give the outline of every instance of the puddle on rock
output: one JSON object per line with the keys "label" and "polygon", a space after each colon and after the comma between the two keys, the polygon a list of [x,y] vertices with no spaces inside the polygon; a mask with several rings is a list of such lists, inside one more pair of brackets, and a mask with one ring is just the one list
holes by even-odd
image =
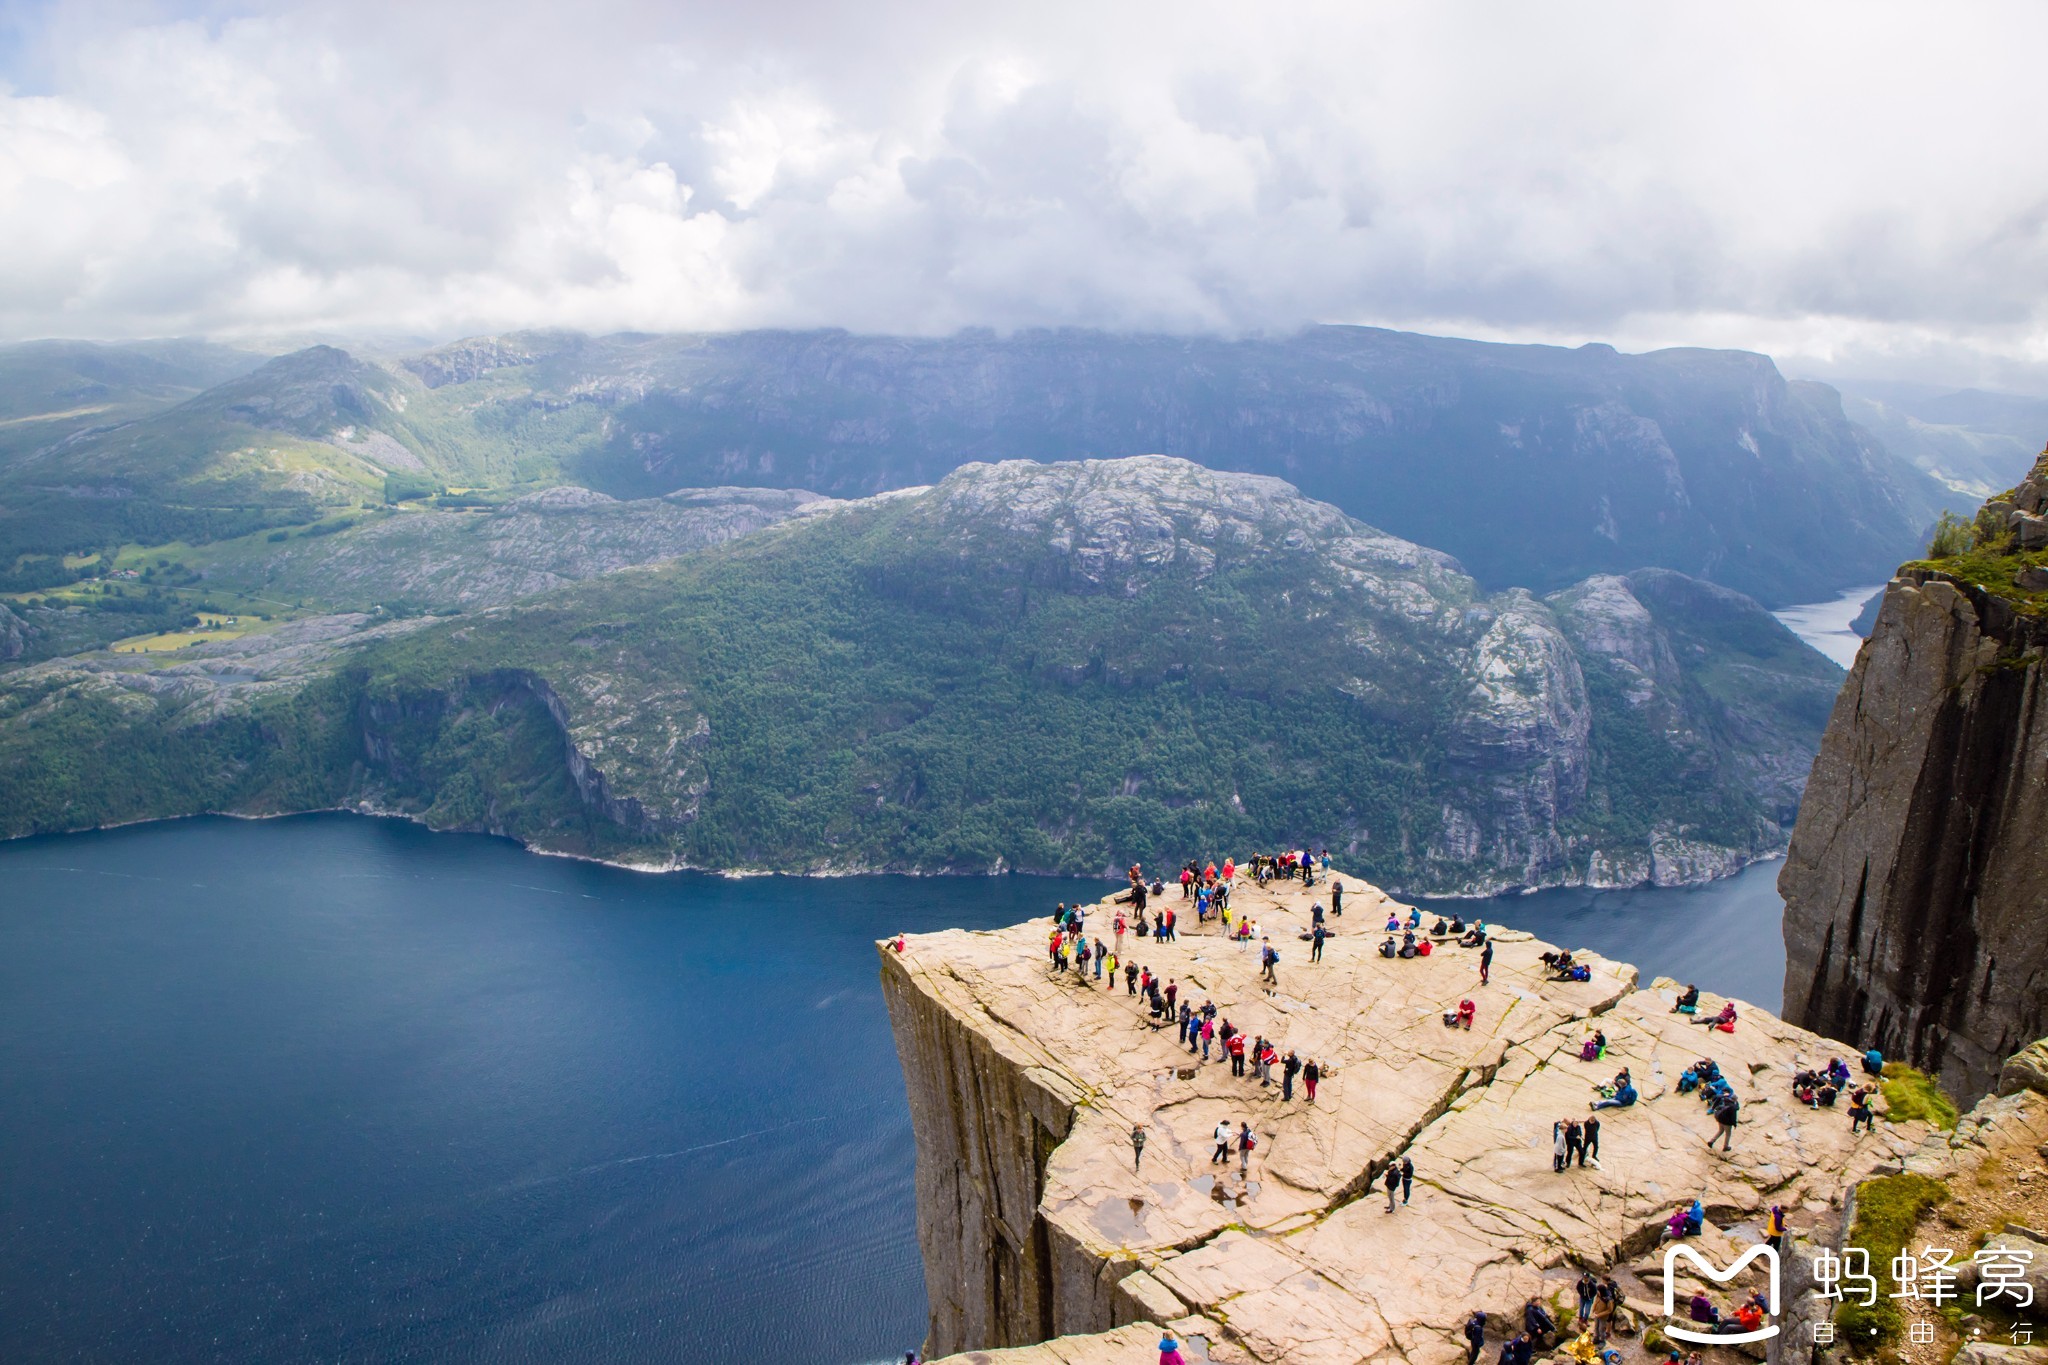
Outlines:
{"label": "puddle on rock", "polygon": [[1095,1228],[1107,1237],[1126,1242],[1146,1237],[1142,1216],[1147,1202],[1136,1196],[1121,1200],[1111,1199],[1105,1201],[1094,1210],[1090,1221]]}

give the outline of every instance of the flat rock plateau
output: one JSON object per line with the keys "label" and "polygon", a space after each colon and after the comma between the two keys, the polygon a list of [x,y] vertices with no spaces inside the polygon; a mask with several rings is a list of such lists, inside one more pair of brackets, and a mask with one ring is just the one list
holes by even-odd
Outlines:
{"label": "flat rock plateau", "polygon": [[[1049,918],[984,933],[952,930],[881,942],[882,978],[905,1076],[918,1149],[917,1208],[931,1312],[928,1355],[1019,1364],[1150,1361],[1160,1323],[1173,1325],[1191,1362],[1462,1361],[1461,1324],[1475,1308],[1495,1314],[1498,1330],[1530,1295],[1571,1304],[1568,1283],[1586,1266],[1615,1273],[1629,1317],[1662,1318],[1660,1233],[1673,1208],[1699,1197],[1709,1213],[1700,1247],[1719,1265],[1753,1241],[1772,1203],[1785,1206],[1796,1237],[1838,1238],[1846,1192],[1944,1136],[1907,1122],[1852,1137],[1846,1109],[1803,1108],[1790,1095],[1793,1072],[1858,1053],[1743,1003],[1732,1035],[1673,1012],[1677,983],[1639,987],[1637,969],[1572,947],[1593,972],[1588,983],[1553,982],[1539,957],[1550,945],[1497,925],[1490,984],[1479,984],[1478,950],[1446,944],[1415,960],[1379,956],[1387,915],[1408,911],[1366,883],[1342,874],[1344,914],[1318,963],[1301,937],[1330,883],[1236,881],[1233,910],[1281,950],[1276,987],[1261,983],[1259,945],[1229,943],[1170,888],[1162,903],[1184,913],[1178,942],[1124,939],[1125,958],[1178,982],[1183,999],[1213,1001],[1234,1025],[1328,1069],[1315,1104],[1233,1075],[1227,1062],[1193,1057],[1123,986],[1049,968]],[[1627,1066],[1642,1094],[1635,1107],[1605,1110],[1597,1165],[1553,1172],[1553,1122],[1586,1115],[1597,1086]],[[1702,1055],[1715,1057],[1744,1103],[1731,1155],[1706,1149],[1716,1125],[1697,1095],[1675,1093],[1680,1072]],[[1249,1122],[1258,1138],[1247,1170],[1211,1161],[1216,1124]],[[1415,1162],[1412,1201],[1390,1213],[1376,1178],[1406,1153]],[[1106,901],[1087,909],[1086,934],[1110,931],[1116,909]],[[1609,1040],[1604,1060],[1581,1061],[1581,1045],[1597,1027]],[[1441,1022],[1465,998],[1477,1005],[1470,1031]],[[1712,1289],[1728,1308],[1760,1273]],[[1140,1123],[1149,1138],[1135,1172],[1130,1130]]]}

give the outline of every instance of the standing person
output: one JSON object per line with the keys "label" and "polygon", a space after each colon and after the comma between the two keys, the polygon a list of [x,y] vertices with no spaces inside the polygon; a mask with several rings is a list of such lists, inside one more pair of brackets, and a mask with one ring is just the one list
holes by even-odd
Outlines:
{"label": "standing person", "polygon": [[1095,980],[1102,980],[1104,973],[1104,959],[1107,953],[1107,947],[1097,940],[1093,957],[1093,974]]}
{"label": "standing person", "polygon": [[1467,1343],[1467,1356],[1466,1365],[1475,1365],[1478,1357],[1484,1348],[1486,1317],[1484,1310],[1475,1310],[1468,1318],[1463,1328],[1463,1334]]}
{"label": "standing person", "polygon": [[1594,1301],[1598,1286],[1598,1281],[1591,1271],[1587,1270],[1583,1273],[1574,1286],[1577,1299],[1577,1311],[1576,1324],[1582,1331],[1589,1325]]}
{"label": "standing person", "polygon": [[1413,1179],[1414,1171],[1412,1159],[1405,1154],[1400,1164],[1401,1190],[1401,1201],[1404,1205],[1409,1202]]}
{"label": "standing person", "polygon": [[1250,1153],[1256,1145],[1256,1141],[1247,1121],[1242,1124],[1239,1139],[1241,1173],[1248,1176],[1248,1166]]}
{"label": "standing person", "polygon": [[1118,912],[1115,917],[1113,926],[1116,952],[1121,955],[1123,948],[1123,940],[1128,925],[1122,912]]}
{"label": "standing person", "polygon": [[1782,1241],[1786,1231],[1786,1220],[1782,1205],[1773,1204],[1765,1225],[1765,1242],[1774,1251],[1781,1251]]}
{"label": "standing person", "polygon": [[1565,1137],[1566,1152],[1561,1170],[1568,1168],[1576,1161],[1583,1166],[1583,1139],[1580,1125],[1574,1120],[1566,1120]]}
{"label": "standing person", "polygon": [[1295,1077],[1300,1073],[1303,1065],[1295,1052],[1291,1049],[1284,1059],[1282,1067],[1283,1077],[1283,1101],[1292,1101]]}
{"label": "standing person", "polygon": [[1593,1324],[1595,1345],[1606,1346],[1612,1328],[1616,1305],[1616,1290],[1611,1280],[1602,1279],[1597,1287],[1593,1304]]}
{"label": "standing person", "polygon": [[1182,899],[1188,899],[1192,893],[1192,886],[1194,879],[1192,865],[1185,865],[1181,871],[1180,880],[1182,891]]}
{"label": "standing person", "polygon": [[1596,1115],[1589,1115],[1583,1126],[1583,1143],[1580,1154],[1580,1163],[1582,1167],[1589,1161],[1598,1169],[1598,1152],[1600,1129],[1600,1121]]}
{"label": "standing person", "polygon": [[1215,1035],[1215,1025],[1212,1019],[1204,1018],[1200,1027],[1201,1055],[1204,1063],[1210,1059],[1210,1051],[1212,1042]]}
{"label": "standing person", "polygon": [[1480,976],[1482,986],[1489,984],[1490,978],[1490,968],[1494,952],[1492,942],[1490,938],[1485,941],[1480,960]]}
{"label": "standing person", "polygon": [[1848,1112],[1852,1120],[1852,1136],[1867,1125],[1874,1134],[1874,1114],[1870,1104],[1871,1090],[1867,1087],[1859,1087],[1851,1092]]}
{"label": "standing person", "polygon": [[1107,976],[1108,982],[1107,989],[1112,994],[1118,981],[1119,969],[1118,958],[1112,954],[1109,963]]}
{"label": "standing person", "polygon": [[1569,1149],[1565,1129],[1565,1121],[1561,1119],[1553,1123],[1553,1172],[1563,1172]]}
{"label": "standing person", "polygon": [[1714,1116],[1718,1126],[1715,1135],[1709,1138],[1706,1145],[1711,1150],[1717,1141],[1721,1143],[1723,1152],[1732,1151],[1732,1138],[1739,1114],[1739,1103],[1731,1088],[1724,1093],[1714,1109]]}
{"label": "standing person", "polygon": [[1231,1057],[1232,1076],[1242,1078],[1245,1074],[1245,1057],[1246,1045],[1243,1033],[1232,1033],[1226,1045],[1226,1050]]}
{"label": "standing person", "polygon": [[1331,887],[1331,916],[1341,918],[1342,910],[1343,884],[1339,881],[1333,881]]}
{"label": "standing person", "polygon": [[1262,979],[1268,983],[1277,985],[1275,969],[1278,959],[1278,951],[1270,945],[1270,939],[1262,939]]}
{"label": "standing person", "polygon": [[1169,908],[1162,911],[1160,923],[1160,937],[1168,941],[1177,941],[1177,916],[1174,910]]}
{"label": "standing person", "polygon": [[1227,1119],[1219,1120],[1214,1131],[1215,1148],[1212,1158],[1212,1164],[1228,1164],[1231,1132]]}
{"label": "standing person", "polygon": [[1395,1211],[1397,1197],[1401,1182],[1401,1174],[1398,1164],[1390,1163],[1384,1174],[1383,1183],[1387,1198],[1387,1210],[1390,1214]]}
{"label": "standing person", "polygon": [[1186,1002],[1182,1002],[1179,1006],[1177,1017],[1177,1042],[1186,1043],[1188,1039],[1189,1027],[1193,1014],[1192,1009]]}
{"label": "standing person", "polygon": [[1131,1131],[1131,1141],[1134,1151],[1134,1174],[1141,1168],[1142,1154],[1146,1141],[1146,1135],[1143,1125],[1134,1125]]}
{"label": "standing person", "polygon": [[1165,999],[1169,1008],[1172,1009],[1175,1005],[1178,993],[1177,982],[1170,978],[1164,992]]}
{"label": "standing person", "polygon": [[1322,960],[1326,935],[1325,927],[1319,921],[1315,926],[1312,933],[1312,941],[1311,962],[1318,962]]}
{"label": "standing person", "polygon": [[1137,963],[1127,963],[1125,967],[1125,977],[1127,989],[1127,995],[1135,997],[1138,993],[1138,980],[1140,968]]}
{"label": "standing person", "polygon": [[1321,1067],[1312,1059],[1308,1059],[1303,1068],[1303,1078],[1307,1101],[1311,1104],[1315,1103],[1316,1090],[1321,1077]]}

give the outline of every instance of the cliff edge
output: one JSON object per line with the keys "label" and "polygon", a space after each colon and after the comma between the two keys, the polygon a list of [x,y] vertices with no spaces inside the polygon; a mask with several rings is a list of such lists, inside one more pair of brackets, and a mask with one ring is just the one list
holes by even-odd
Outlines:
{"label": "cliff edge", "polygon": [[[1726,1265],[1735,1244],[1758,1240],[1770,1204],[1783,1204],[1799,1233],[1835,1224],[1848,1185],[1913,1153],[1928,1129],[1912,1122],[1853,1136],[1844,1110],[1807,1110],[1790,1096],[1791,1075],[1849,1050],[1745,1005],[1732,1035],[1673,1012],[1675,982],[1639,989],[1636,968],[1580,951],[1590,981],[1551,981],[1540,940],[1498,928],[1489,984],[1479,984],[1478,951],[1446,943],[1415,960],[1380,956],[1383,923],[1408,908],[1347,877],[1344,914],[1318,963],[1300,939],[1326,889],[1239,881],[1234,909],[1282,951],[1274,984],[1261,981],[1259,947],[1228,943],[1212,925],[1169,942],[1126,940],[1126,955],[1242,1029],[1320,1063],[1325,1075],[1314,1104],[1191,1053],[1123,985],[1048,966],[1048,919],[990,932],[945,931],[881,943],[882,979],[905,1075],[918,1150],[917,1209],[931,1309],[929,1355],[1051,1343],[1013,1358],[1044,1363],[1135,1359],[1157,1324],[1174,1324],[1195,1360],[1258,1362],[1454,1361],[1464,1358],[1458,1327],[1475,1308],[1510,1314],[1530,1295],[1555,1299],[1583,1267],[1612,1267],[1629,1313],[1661,1317],[1660,1229],[1674,1207],[1699,1197],[1710,1214],[1704,1249]],[[1624,1066],[1632,1071],[1641,1102],[1605,1112],[1596,1163],[1560,1173],[1552,1168],[1553,1123],[1586,1116],[1597,1087]],[[1706,1150],[1715,1123],[1696,1095],[1675,1093],[1679,1074],[1704,1053],[1715,1057],[1744,1104],[1732,1153]],[[1406,1153],[1415,1162],[1411,1201],[1390,1213],[1375,1181]],[[1258,1140],[1247,1166],[1236,1149],[1218,1164],[1212,1134],[1218,1124],[1250,1124]],[[1470,1030],[1441,1022],[1465,998],[1477,1007]],[[1086,932],[1108,931],[1115,911],[1105,903],[1089,910]],[[1604,1058],[1582,1061],[1581,1046],[1597,1028],[1608,1040]],[[1133,1125],[1148,1138],[1134,1163]]]}
{"label": "cliff edge", "polygon": [[1973,1099],[1993,1087],[2004,1057],[2048,1030],[2048,762],[2042,669],[2048,634],[2048,456],[2020,487],[1987,504],[1975,527],[1946,545],[1937,535],[1937,558],[1904,568],[1887,588],[1875,626],[1836,702],[1811,774],[1779,886],[1785,899],[1786,1015],[1804,1026],[1859,1042],[1937,1073],[1950,1091]]}

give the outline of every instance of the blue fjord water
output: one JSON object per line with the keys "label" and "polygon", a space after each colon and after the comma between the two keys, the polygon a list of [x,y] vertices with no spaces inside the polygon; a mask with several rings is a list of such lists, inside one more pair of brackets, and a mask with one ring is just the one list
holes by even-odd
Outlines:
{"label": "blue fjord water", "polygon": [[[925,1307],[912,1212],[913,1151],[871,941],[898,930],[998,925],[1104,889],[1103,883],[1029,879],[655,877],[527,853],[499,839],[431,834],[398,822],[326,815],[258,823],[202,819],[0,846],[0,1360],[658,1362],[844,1364],[893,1358],[921,1337]],[[1773,864],[1710,887],[1678,891],[1550,892],[1461,908],[1775,1006],[1782,964]]]}

